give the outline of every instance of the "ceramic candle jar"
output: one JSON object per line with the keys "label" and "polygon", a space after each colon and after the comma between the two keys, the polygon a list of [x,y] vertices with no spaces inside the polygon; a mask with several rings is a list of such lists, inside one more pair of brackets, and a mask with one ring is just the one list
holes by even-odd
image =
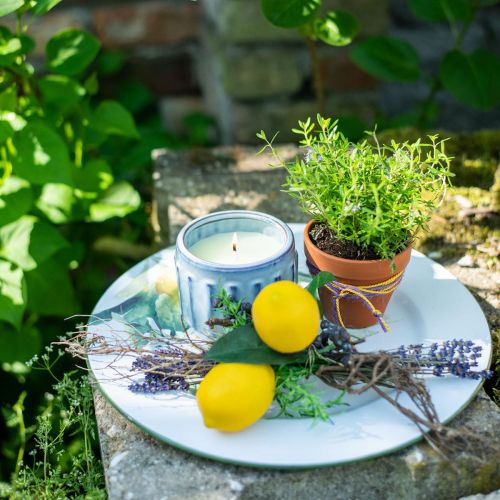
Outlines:
{"label": "ceramic candle jar", "polygon": [[200,331],[206,328],[205,321],[214,316],[213,303],[219,290],[223,288],[236,300],[252,302],[263,287],[272,282],[282,280],[298,281],[297,256],[293,234],[287,225],[275,217],[258,212],[235,210],[209,214],[193,221],[182,229],[177,238],[175,256],[180,304],[183,318],[186,325]]}

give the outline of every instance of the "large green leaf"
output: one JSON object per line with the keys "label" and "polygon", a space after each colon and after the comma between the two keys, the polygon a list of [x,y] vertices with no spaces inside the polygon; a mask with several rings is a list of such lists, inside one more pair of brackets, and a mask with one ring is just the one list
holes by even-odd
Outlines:
{"label": "large green leaf", "polygon": [[94,112],[90,121],[90,126],[94,129],[108,135],[120,135],[135,138],[139,138],[139,134],[137,130],[131,113],[124,107],[116,101],[102,101]]}
{"label": "large green leaf", "polygon": [[14,222],[0,228],[0,256],[16,264],[24,270],[30,270],[35,268],[41,263],[66,246],[68,243],[54,227],[47,223],[39,220],[36,217],[27,215]]}
{"label": "large green leaf", "polygon": [[483,49],[479,49],[471,54],[467,54],[457,50],[449,52],[443,59],[440,68],[440,78],[444,86],[455,98],[464,103],[477,108],[485,110],[491,109],[500,102],[500,57],[494,53]]}
{"label": "large green leaf", "polygon": [[78,75],[86,69],[92,62],[98,54],[100,47],[100,42],[89,33],[72,28],[61,31],[48,41],[46,48],[47,64],[49,69],[57,73],[69,76],[74,76]]}
{"label": "large green leaf", "polygon": [[0,26],[0,66],[7,66],[13,64],[15,61],[16,57],[22,53],[22,44],[21,40],[11,33],[6,27]]}
{"label": "large green leaf", "polygon": [[140,205],[141,201],[139,193],[126,181],[121,181],[114,184],[97,199],[90,207],[89,221],[100,222],[116,216],[122,217],[136,210]]}
{"label": "large green leaf", "polygon": [[75,184],[77,196],[81,198],[95,198],[103,191],[107,190],[113,182],[113,174],[111,169],[105,161],[100,159],[90,160],[90,161],[75,172]]}
{"label": "large green leaf", "polygon": [[330,272],[321,271],[314,277],[308,285],[306,289],[316,298],[317,290],[322,287],[328,283],[335,280],[335,278]]}
{"label": "large green leaf", "polygon": [[304,352],[293,354],[283,354],[273,350],[264,343],[257,334],[253,325],[245,325],[231,331],[220,338],[216,341],[205,355],[205,359],[218,362],[235,362],[257,364],[263,364],[280,365],[298,362],[304,362],[307,358],[307,354]]}
{"label": "large green leaf", "polygon": [[17,220],[18,219],[29,211],[32,205],[33,195],[29,184],[26,180],[11,176],[6,180],[4,184],[0,186],[0,227]]}
{"label": "large green leaf", "polygon": [[40,196],[36,202],[36,206],[47,218],[49,220],[55,224],[60,224],[68,222],[72,219],[72,208],[75,201],[74,191],[73,188],[65,184],[56,184],[48,183],[43,186]]}
{"label": "large green leaf", "polygon": [[15,132],[21,130],[26,124],[26,120],[21,116],[11,111],[6,111],[0,110],[0,143],[13,136]]}
{"label": "large green leaf", "polygon": [[34,355],[39,353],[42,347],[42,337],[39,331],[34,327],[25,325],[17,332],[6,324],[0,323],[0,363],[6,363],[25,362],[32,358]]}
{"label": "large green leaf", "polygon": [[348,12],[340,10],[333,11],[329,11],[326,16],[318,19],[314,23],[314,32],[317,37],[324,42],[330,45],[337,46],[344,46],[349,44],[357,33],[359,28],[358,21],[353,15]]}
{"label": "large green leaf", "polygon": [[62,0],[37,0],[36,4],[32,10],[33,15],[40,15],[44,14],[53,8],[60,3],[61,3]]}
{"label": "large green leaf", "polygon": [[73,183],[71,173],[72,166],[69,156],[67,146],[57,132],[43,123],[30,123],[13,137],[13,141],[17,154],[12,159],[14,174],[27,180],[34,184],[57,183],[62,183],[70,185]]}
{"label": "large green leaf", "polygon": [[368,73],[383,80],[394,81],[409,81],[418,79],[420,74],[418,55],[411,45],[404,41],[393,37],[379,36],[374,36],[366,39],[358,43],[351,51],[351,56],[355,63]]}
{"label": "large green leaf", "polygon": [[17,329],[20,327],[26,306],[27,293],[23,270],[6,260],[0,259],[0,320],[8,322]]}
{"label": "large green leaf", "polygon": [[473,13],[472,5],[470,0],[409,0],[410,9],[411,9],[415,16],[427,21],[445,21],[447,20],[452,22],[469,20]]}
{"label": "large green leaf", "polygon": [[0,110],[7,111],[15,111],[17,104],[17,89],[13,86],[8,88],[2,92],[0,92]]}
{"label": "large green leaf", "polygon": [[76,105],[86,93],[84,88],[75,80],[64,75],[49,75],[39,79],[39,87],[45,102],[50,105],[53,105],[63,113],[65,113]]}
{"label": "large green leaf", "polygon": [[265,16],[270,22],[276,26],[284,28],[295,28],[303,25],[312,19],[312,18],[318,10],[321,4],[321,0],[261,0],[261,4],[262,10]]}
{"label": "large green leaf", "polygon": [[23,6],[24,2],[24,0],[2,0],[0,4],[0,16],[4,16],[11,13],[15,11],[19,8]]}
{"label": "large green leaf", "polygon": [[29,311],[46,316],[68,316],[79,312],[79,307],[69,275],[68,269],[63,266],[57,259],[53,258],[44,262],[34,270],[30,271],[25,274],[28,288],[28,302],[27,306]]}

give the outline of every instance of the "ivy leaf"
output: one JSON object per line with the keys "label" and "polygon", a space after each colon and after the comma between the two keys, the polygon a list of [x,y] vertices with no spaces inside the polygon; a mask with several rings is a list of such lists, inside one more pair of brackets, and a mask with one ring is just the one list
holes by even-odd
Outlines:
{"label": "ivy leaf", "polygon": [[420,73],[418,55],[412,46],[404,41],[393,37],[379,36],[367,38],[356,45],[351,51],[351,57],[358,66],[368,73],[383,80],[392,81],[407,81],[418,80]]}
{"label": "ivy leaf", "polygon": [[63,0],[37,0],[37,4],[33,7],[32,12],[35,16],[38,16],[46,13],[49,11],[62,1]]}
{"label": "ivy leaf", "polygon": [[43,186],[40,196],[36,202],[36,208],[45,215],[49,221],[55,224],[60,224],[68,222],[72,219],[72,208],[75,202],[75,198],[73,188],[65,184],[58,184],[48,183]]}
{"label": "ivy leaf", "polygon": [[329,11],[325,17],[315,20],[314,25],[314,33],[322,42],[335,46],[344,46],[349,44],[357,33],[359,29],[359,25],[357,20],[353,15],[348,12],[340,10],[332,10],[334,11]]}
{"label": "ivy leaf", "polygon": [[328,283],[335,280],[334,275],[328,272],[320,271],[311,281],[306,288],[313,296],[315,299],[318,289],[322,287]]}
{"label": "ivy leaf", "polygon": [[235,362],[257,364],[263,364],[280,365],[298,362],[304,362],[307,358],[306,352],[302,352],[294,354],[283,354],[273,350],[264,343],[260,338],[252,325],[246,325],[241,327],[236,328],[218,339],[204,356],[208,360],[219,362]]}
{"label": "ivy leaf", "polygon": [[2,0],[2,2],[0,5],[0,17],[11,13],[15,11],[19,8],[23,6],[24,2],[24,0]]}
{"label": "ivy leaf", "polygon": [[97,199],[90,207],[89,221],[100,222],[116,216],[123,217],[139,208],[141,201],[139,193],[126,181],[121,181],[114,184]]}
{"label": "ivy leaf", "polygon": [[473,10],[470,0],[409,0],[409,6],[415,16],[426,21],[449,21],[453,22],[460,21],[468,21],[473,14]]}
{"label": "ivy leaf", "polygon": [[17,56],[21,54],[22,50],[22,45],[21,40],[13,35],[8,29],[4,27],[0,27],[0,66],[6,66],[10,65],[14,63]]}
{"label": "ivy leaf", "polygon": [[71,28],[60,32],[48,41],[46,48],[47,64],[49,69],[56,73],[70,76],[74,76],[78,75],[84,71],[96,57],[100,49],[100,42],[92,35],[86,32]]}
{"label": "ivy leaf", "polygon": [[312,19],[312,18],[318,10],[321,4],[321,0],[261,0],[261,7],[265,16],[270,22],[276,26],[284,28],[295,28],[303,25]]}
{"label": "ivy leaf", "polygon": [[111,169],[105,161],[100,159],[95,159],[90,161],[81,168],[75,171],[75,183],[77,196],[81,198],[88,198],[92,199],[97,197],[102,192],[109,188],[113,182],[113,174]]}
{"label": "ivy leaf", "polygon": [[90,122],[90,126],[94,129],[108,135],[120,135],[133,138],[139,138],[139,134],[136,128],[133,117],[129,111],[116,101],[102,101],[92,115]]}
{"label": "ivy leaf", "polygon": [[11,111],[0,111],[0,143],[13,136],[15,132],[19,131],[26,126],[26,120],[21,116]]}
{"label": "ivy leaf", "polygon": [[28,300],[27,307],[29,311],[46,316],[68,316],[73,314],[78,311],[79,305],[76,299],[72,283],[67,269],[65,269],[57,259],[51,258],[43,263],[35,269],[25,273],[26,280],[28,288]]}
{"label": "ivy leaf", "polygon": [[46,125],[38,122],[30,123],[13,137],[13,143],[17,154],[12,157],[14,174],[27,180],[34,184],[61,183],[72,185],[71,164],[67,147],[63,140],[58,133]]}
{"label": "ivy leaf", "polygon": [[39,330],[33,327],[25,325],[18,331],[14,330],[7,325],[0,323],[0,362],[5,363],[25,362],[32,358],[36,354],[40,352],[42,345],[42,338]]}
{"label": "ivy leaf", "polygon": [[0,227],[17,220],[18,219],[29,211],[32,205],[33,195],[29,183],[22,179],[12,176],[10,176],[0,187]]}
{"label": "ivy leaf", "polygon": [[2,92],[0,92],[0,109],[4,111],[15,111],[17,104],[17,91],[14,86],[8,88]]}
{"label": "ivy leaf", "polygon": [[27,289],[23,271],[18,267],[6,260],[0,259],[0,319],[9,323],[17,329],[20,328],[24,311],[26,307]]}
{"label": "ivy leaf", "polygon": [[443,59],[440,68],[440,78],[444,86],[457,100],[474,107],[484,110],[489,110],[500,102],[500,57],[494,53],[484,49],[479,49],[469,55],[457,50],[449,52]]}
{"label": "ivy leaf", "polygon": [[64,114],[75,106],[82,98],[86,93],[84,88],[75,80],[69,77],[62,75],[49,75],[39,79],[39,87],[44,100],[47,104],[52,105],[58,109]]}
{"label": "ivy leaf", "polygon": [[14,263],[25,270],[30,270],[35,268],[58,251],[69,244],[54,227],[47,223],[39,220],[36,217],[27,215],[22,217],[14,222],[0,228],[0,256],[7,260]]}

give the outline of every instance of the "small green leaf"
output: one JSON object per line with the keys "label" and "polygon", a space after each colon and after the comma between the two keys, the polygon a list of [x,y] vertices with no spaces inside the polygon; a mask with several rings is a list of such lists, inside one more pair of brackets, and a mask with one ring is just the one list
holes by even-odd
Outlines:
{"label": "small green leaf", "polygon": [[43,186],[40,196],[36,202],[37,209],[45,215],[49,221],[55,224],[60,224],[68,222],[72,219],[72,208],[75,202],[75,198],[73,188],[65,184],[56,184],[48,183]]}
{"label": "small green leaf", "polygon": [[4,111],[15,111],[17,104],[17,92],[15,87],[10,87],[0,93],[0,109]]}
{"label": "small green leaf", "polygon": [[312,19],[312,18],[318,10],[321,4],[321,0],[261,0],[261,7],[265,16],[270,22],[276,26],[284,28],[295,28],[303,25]]}
{"label": "small green leaf", "polygon": [[470,19],[473,13],[472,6],[470,0],[409,0],[409,6],[415,16],[426,21],[448,21],[452,22],[461,21],[466,21]]}
{"label": "small green leaf", "polygon": [[236,362],[256,364],[263,364],[280,365],[298,362],[304,362],[307,358],[307,354],[304,352],[293,354],[283,354],[273,350],[264,343],[257,334],[253,325],[246,325],[237,328],[224,335],[216,341],[205,355],[205,359],[218,362]]}
{"label": "small green leaf", "polygon": [[483,49],[478,49],[470,55],[457,50],[449,52],[443,59],[440,68],[440,78],[445,88],[458,100],[473,107],[485,110],[491,109],[500,102],[500,57],[494,53]]}
{"label": "small green leaf", "polygon": [[109,188],[113,182],[113,174],[111,169],[105,161],[100,159],[96,159],[90,161],[81,168],[75,171],[75,183],[77,196],[81,198],[95,198],[103,191]]}
{"label": "small green leaf", "polygon": [[0,187],[0,226],[6,225],[18,219],[29,211],[32,205],[33,198],[32,191],[28,182],[23,179],[11,176]]}
{"label": "small green leaf", "polygon": [[0,17],[11,13],[15,11],[19,8],[23,6],[24,2],[24,0],[2,0],[1,4],[0,5]]}
{"label": "small green leaf", "polygon": [[379,36],[367,38],[359,43],[351,50],[351,57],[356,64],[368,73],[383,80],[392,81],[408,81],[417,80],[420,74],[419,63],[419,59],[417,54],[413,47],[404,41],[393,37]]}
{"label": "small green leaf", "polygon": [[74,107],[82,98],[85,94],[85,89],[75,80],[69,77],[62,75],[49,75],[39,79],[39,88],[46,103],[54,106],[63,113],[65,113]]}
{"label": "small green leaf", "polygon": [[133,138],[139,138],[139,134],[137,130],[132,116],[129,111],[116,101],[102,101],[94,112],[89,125],[94,129],[108,135],[120,135]]}
{"label": "small green leaf", "polygon": [[335,280],[335,277],[331,273],[327,272],[321,271],[314,277],[306,288],[316,299],[316,294],[318,289],[322,287],[328,283]]}
{"label": "small green leaf", "polygon": [[329,11],[325,17],[315,20],[314,25],[314,32],[317,37],[325,43],[335,46],[344,46],[349,44],[357,33],[359,28],[358,21],[353,15],[348,12],[340,10],[336,10],[334,11]]}
{"label": "small green leaf", "polygon": [[14,135],[14,133],[22,129],[26,124],[26,120],[21,116],[11,111],[0,111],[0,142],[3,142]]}
{"label": "small green leaf", "polygon": [[114,184],[97,199],[90,207],[90,211],[89,220],[95,222],[100,222],[116,216],[122,217],[136,210],[140,205],[141,201],[139,193],[126,181],[121,181]]}
{"label": "small green leaf", "polygon": [[33,9],[32,8],[32,13],[37,16],[40,15],[47,13],[49,11],[61,2],[63,0],[37,0],[37,2]]}
{"label": "small green leaf", "polygon": [[19,329],[26,306],[27,292],[23,270],[11,263],[4,260],[0,259],[0,320],[7,321],[17,329]]}
{"label": "small green leaf", "polygon": [[47,223],[39,220],[35,217],[26,215],[14,222],[0,228],[0,256],[7,260],[16,264],[24,270],[30,270],[35,268],[62,248],[66,247],[68,243],[54,227]]}
{"label": "small green leaf", "polygon": [[25,325],[18,331],[14,330],[7,325],[0,323],[0,362],[5,363],[20,364],[27,361],[32,358],[35,354],[39,353],[42,347],[42,338],[40,332],[35,328],[31,326]]}
{"label": "small green leaf", "polygon": [[119,72],[123,67],[125,63],[126,57],[123,51],[117,50],[103,50],[99,56],[97,62],[98,71],[102,75],[106,76],[110,76],[115,74]]}
{"label": "small green leaf", "polygon": [[83,72],[96,57],[100,49],[100,43],[95,37],[88,33],[77,29],[70,28],[62,31],[49,40],[46,47],[47,64],[49,69],[57,73],[69,76],[76,76]]}
{"label": "small green leaf", "polygon": [[14,63],[17,56],[22,53],[22,45],[21,40],[13,35],[6,27],[0,26],[0,66],[8,66]]}
{"label": "small green leaf", "polygon": [[35,269],[26,273],[25,275],[28,288],[28,300],[27,307],[29,311],[45,316],[68,316],[78,312],[79,307],[68,271],[57,259],[53,258],[44,262]]}
{"label": "small green leaf", "polygon": [[73,183],[71,174],[72,166],[66,144],[57,132],[44,124],[36,122],[30,123],[13,137],[13,144],[17,153],[12,159],[14,174],[27,180],[34,184],[57,183],[62,183],[70,185]]}

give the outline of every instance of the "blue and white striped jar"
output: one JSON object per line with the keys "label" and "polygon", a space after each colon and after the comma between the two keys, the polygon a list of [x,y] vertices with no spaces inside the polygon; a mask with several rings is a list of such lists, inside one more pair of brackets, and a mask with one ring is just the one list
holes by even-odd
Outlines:
{"label": "blue and white striped jar", "polygon": [[[263,287],[272,282],[283,280],[298,281],[297,256],[293,234],[285,223],[272,216],[258,212],[239,210],[233,210],[209,214],[193,221],[182,229],[177,238],[175,258],[181,311],[185,324],[199,331],[206,329],[205,321],[214,316],[213,303],[220,289],[224,288],[234,299],[252,302]],[[190,248],[199,241],[215,234],[233,232],[260,232],[277,240],[281,245],[280,249],[268,258],[247,264],[218,264],[201,259],[190,252]]]}

